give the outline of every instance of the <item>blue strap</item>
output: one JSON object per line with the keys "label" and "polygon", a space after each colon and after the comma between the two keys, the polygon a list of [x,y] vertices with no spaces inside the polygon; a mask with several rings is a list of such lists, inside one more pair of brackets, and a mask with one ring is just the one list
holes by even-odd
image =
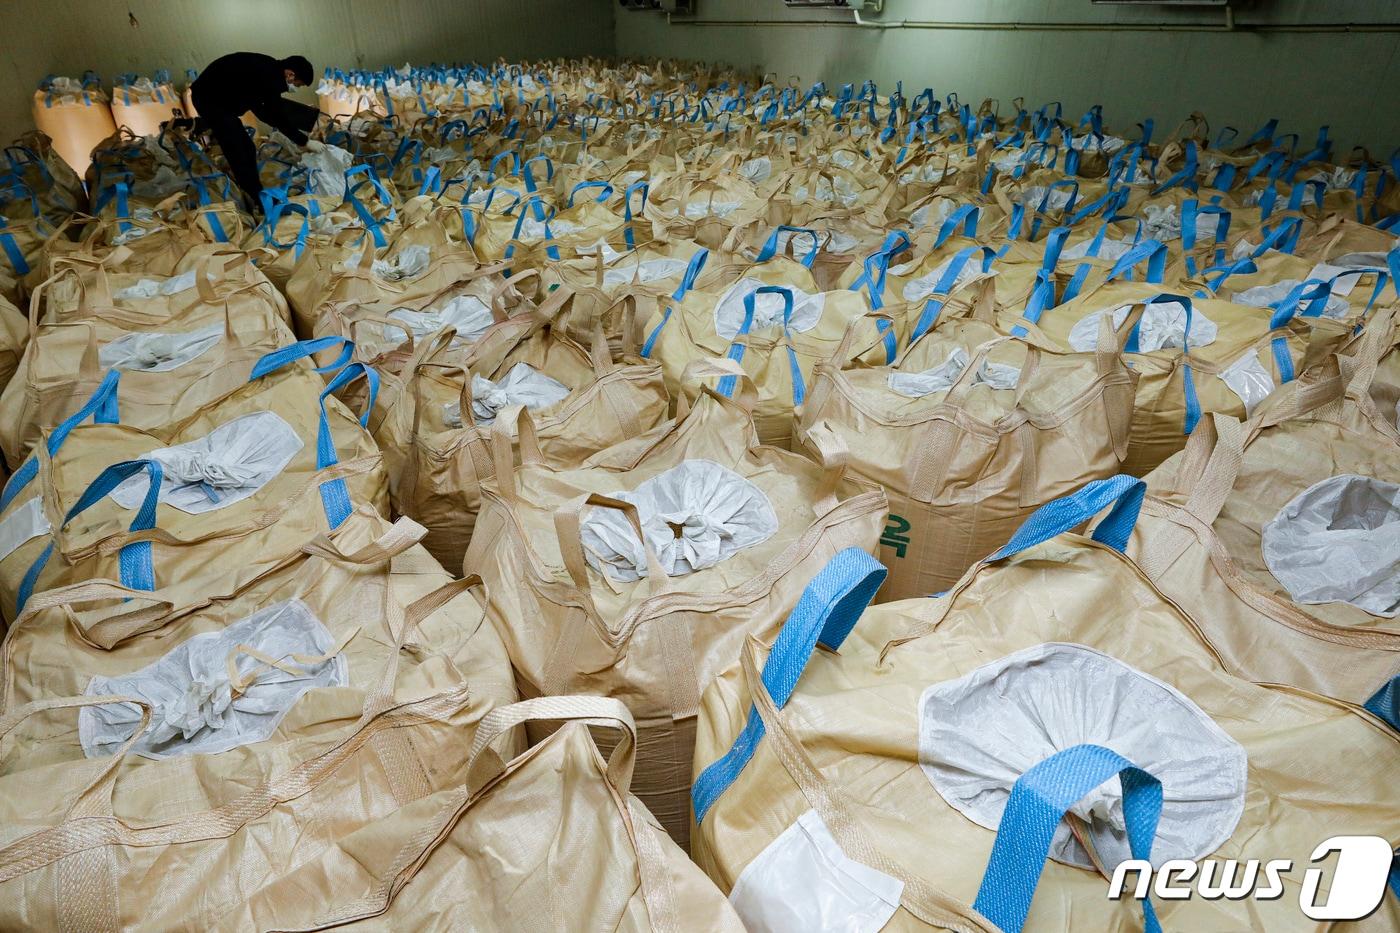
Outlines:
{"label": "blue strap", "polygon": [[1000,560],[1042,543],[1082,525],[1109,505],[1113,505],[1110,514],[1097,524],[1092,534],[1093,539],[1121,552],[1125,550],[1138,516],[1147,487],[1143,480],[1123,473],[1109,478],[1091,481],[1070,495],[1050,501],[1032,513],[1006,544],[986,560],[991,561]]}
{"label": "blue strap", "polygon": [[970,238],[976,236],[977,228],[980,218],[980,207],[965,203],[952,212],[940,228],[940,232],[933,245],[934,250],[940,247],[956,232],[958,224],[962,225],[963,235]]}
{"label": "blue strap", "polygon": [[803,266],[810,269],[820,250],[820,240],[817,232],[813,229],[789,225],[779,225],[770,234],[754,261],[760,263],[766,262],[777,256],[780,235],[785,232],[795,235],[800,233],[811,237],[812,247],[801,261]]}
{"label": "blue strap", "polygon": [[[121,372],[115,368],[107,372],[99,386],[80,409],[57,426],[48,436],[45,443],[46,449],[50,457],[56,455],[71,431],[90,416],[96,424],[120,424],[117,391]],[[0,511],[4,511],[15,498],[37,475],[39,467],[38,458],[32,454],[11,477],[0,494]]]}
{"label": "blue strap", "polygon": [[[763,685],[779,709],[785,707],[818,642],[832,650],[839,649],[887,575],[887,570],[870,555],[854,547],[841,550],[808,585],[777,635],[762,672]],[[746,724],[724,756],[701,771],[691,792],[697,823],[702,822],[710,808],[739,775],[750,760],[766,730],[755,708],[750,705]]]}
{"label": "blue strap", "polygon": [[1112,281],[1130,270],[1145,259],[1148,263],[1146,282],[1150,284],[1158,284],[1163,281],[1167,254],[1166,246],[1157,240],[1148,238],[1143,240],[1119,258],[1110,271],[1106,281]]}
{"label": "blue strap", "polygon": [[[64,518],[63,526],[95,504],[128,478],[142,472],[148,473],[149,483],[145,496],[129,528],[133,532],[154,528],[163,472],[161,465],[154,458],[121,462],[110,466],[91,483]],[[119,553],[120,582],[129,588],[150,591],[155,588],[150,541],[140,541],[125,545]],[[21,610],[32,594],[42,571],[52,555],[54,544],[53,539],[26,572],[17,594],[16,611]]]}
{"label": "blue strap", "polygon": [[[974,254],[981,252],[983,257],[981,272],[988,272],[997,254],[989,247],[972,246],[964,248],[954,255],[934,288],[934,295],[944,300],[955,286],[958,278],[966,264]],[[926,333],[934,324],[943,306],[943,301],[939,300],[936,304],[931,299],[925,306],[910,338],[911,342]]]}
{"label": "blue strap", "polygon": [[1400,732],[1400,675],[1396,675],[1364,704],[1365,709],[1385,721],[1393,728]]}
{"label": "blue strap", "polygon": [[[679,301],[683,300],[688,291],[692,289],[707,261],[710,250],[701,247],[691,258],[676,290],[671,296],[673,300]],[[649,339],[648,344],[654,342]]]}
{"label": "blue strap", "polygon": [[[624,229],[625,242],[629,250],[635,249],[635,237],[633,227],[634,216],[642,214],[645,209],[649,193],[649,184],[644,178],[629,185],[624,194],[624,219],[626,223]],[[634,210],[632,205],[633,195],[638,190],[641,194],[641,205]]]}
{"label": "blue strap", "polygon": [[607,181],[594,180],[580,182],[573,187],[568,197],[567,204],[568,208],[574,206],[575,198],[580,190],[598,189],[600,193],[596,196],[595,201],[601,203],[611,197],[614,192],[613,186]]}
{"label": "blue strap", "polygon": [[[321,470],[339,463],[338,456],[330,429],[325,404],[326,398],[360,378],[365,378],[368,388],[368,397],[365,410],[359,422],[366,427],[377,398],[380,382],[378,372],[360,362],[355,362],[346,366],[333,377],[319,396],[319,418],[317,440],[317,469]],[[344,478],[336,478],[320,483],[319,490],[329,527],[333,530],[339,527],[350,515],[353,507]]]}
{"label": "blue strap", "polygon": [[354,343],[347,338],[331,336],[327,336],[297,342],[267,353],[256,362],[250,373],[249,382],[254,381],[298,360],[308,358],[327,349],[340,348],[341,352],[335,361],[325,366],[317,367],[316,372],[323,373],[339,369],[349,362],[354,351]]}
{"label": "blue strap", "polygon": [[[756,312],[756,303],[758,294],[776,294],[782,297],[784,303],[783,320],[784,334],[790,338],[789,326],[795,302],[792,290],[784,286],[764,285],[744,297],[745,316],[741,326],[726,355],[728,359],[742,364],[747,345],[740,339],[750,333]],[[789,345],[788,349],[793,387],[794,405],[800,405],[805,397],[805,387],[795,355]],[[727,398],[731,398],[737,386],[737,375],[725,375],[720,380],[715,391]]]}
{"label": "blue strap", "polygon": [[[1016,781],[1003,811],[991,855],[973,908],[1007,933],[1018,933],[1023,929],[1057,826],[1071,806],[1116,774],[1122,787],[1124,816],[1132,858],[1149,862],[1163,803],[1163,791],[1160,781],[1114,751],[1097,745],[1080,744],[1058,752],[1031,767]],[[1149,898],[1142,901],[1147,933],[1160,933],[1161,927]]]}

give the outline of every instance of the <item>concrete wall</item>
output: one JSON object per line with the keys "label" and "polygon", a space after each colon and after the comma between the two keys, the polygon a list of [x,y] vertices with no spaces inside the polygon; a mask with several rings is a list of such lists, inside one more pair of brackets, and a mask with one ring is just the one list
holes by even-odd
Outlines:
{"label": "concrete wall", "polygon": [[[166,67],[182,82],[186,68],[198,69],[220,55],[232,51],[258,51],[276,55],[305,54],[319,70],[326,65],[377,68],[393,64],[577,56],[611,56],[614,43],[613,0],[3,0],[3,63],[0,67],[0,139],[8,140],[31,127],[32,95],[39,80],[49,73],[77,76],[89,68],[98,71],[108,84],[120,72],[148,73]],[[315,96],[301,92],[309,103]]]}
{"label": "concrete wall", "polygon": [[[809,21],[851,22],[849,11],[790,11],[778,0],[698,0],[698,20],[779,21],[770,25],[668,26],[664,15],[617,12],[617,52],[624,56],[660,56],[719,60],[799,77],[805,85],[819,79],[839,83],[874,79],[885,93],[901,78],[907,94],[931,85],[939,95],[955,90],[965,99],[1025,97],[1032,106],[1058,98],[1075,120],[1093,103],[1103,103],[1108,126],[1128,129],[1145,116],[1155,117],[1160,132],[1170,131],[1189,111],[1204,110],[1213,128],[1227,124],[1251,130],[1273,115],[1282,118],[1282,129],[1310,136],[1320,124],[1330,123],[1341,155],[1355,144],[1367,144],[1378,157],[1400,144],[1400,33],[1285,32],[1273,30],[1326,23],[1400,23],[1400,2],[1390,0],[1236,0],[1236,32],[1165,32],[1101,27],[1137,23],[1222,24],[1221,8],[1128,7],[1090,4],[1090,0],[887,0],[878,21],[927,20],[961,24],[1084,23],[1101,28],[1060,32],[1043,28],[969,28],[864,30]],[[1263,24],[1265,29],[1250,32],[1248,24]]]}

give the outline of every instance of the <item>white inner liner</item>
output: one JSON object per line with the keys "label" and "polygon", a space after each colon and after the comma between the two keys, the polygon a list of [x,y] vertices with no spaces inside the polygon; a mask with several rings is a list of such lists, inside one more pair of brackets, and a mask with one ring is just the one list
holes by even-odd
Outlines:
{"label": "white inner liner", "polygon": [[[1134,242],[1126,238],[1118,239],[1106,237],[1100,245],[1096,258],[1108,261],[1115,261],[1128,252],[1134,247]],[[1088,239],[1068,247],[1063,250],[1060,255],[1060,260],[1072,260],[1088,258],[1093,239]]]}
{"label": "white inner liner", "polygon": [[[1161,302],[1147,305],[1141,319],[1138,337],[1138,352],[1147,353],[1167,348],[1185,349],[1187,308],[1178,302]],[[1083,317],[1073,325],[1068,336],[1069,345],[1078,352],[1090,352],[1096,349],[1101,317],[1106,311],[1100,310]],[[1190,318],[1189,344],[1193,350],[1212,344],[1218,337],[1218,326],[1199,310],[1193,309]],[[1120,328],[1133,306],[1125,305],[1111,310],[1114,329]]]}
{"label": "white inner liner", "polygon": [[347,150],[310,139],[306,145],[306,150],[301,156],[300,165],[310,170],[311,190],[318,194],[325,195],[337,200],[343,200],[347,188],[345,173],[353,165],[354,155]]}
{"label": "white inner liner", "polygon": [[728,898],[750,933],[816,933],[878,933],[898,909],[903,887],[902,881],[847,857],[816,810],[808,810],[767,846],[740,874]]}
{"label": "white inner liner", "polygon": [[1017,193],[1016,201],[1038,211],[1049,195],[1045,210],[1065,210],[1074,194],[1073,190],[1066,187],[1062,187],[1053,189],[1048,186],[1034,186]]}
{"label": "white inner liner", "polygon": [[1400,485],[1354,474],[1343,474],[1317,482],[1295,497],[1262,529],[1261,552],[1270,571],[1295,602],[1306,604],[1343,602],[1376,616],[1394,618],[1400,614]]}
{"label": "white inner liner", "polygon": [[1276,387],[1272,375],[1260,361],[1256,352],[1252,348],[1232,363],[1220,373],[1220,378],[1244,403],[1247,415],[1252,415],[1256,407],[1273,392]]}
{"label": "white inner liner", "polygon": [[[189,514],[200,514],[223,508],[250,497],[283,471],[305,444],[294,428],[273,411],[257,411],[228,421],[201,438],[183,444],[150,451],[141,458],[157,460],[163,471],[159,501]],[[149,487],[149,478],[144,472],[125,479],[108,494],[125,509],[140,508]]]}
{"label": "white inner liner", "polygon": [[137,283],[118,290],[112,296],[114,300],[134,300],[149,299],[159,296],[172,296],[195,287],[197,278],[197,270],[189,270],[184,273],[161,280],[142,278]]}
{"label": "white inner liner", "polygon": [[5,559],[28,541],[51,532],[52,528],[43,505],[42,496],[36,495],[27,500],[0,521],[0,561]]}
{"label": "white inner liner", "polygon": [[[756,278],[746,277],[737,282],[724,292],[715,306],[714,317],[715,331],[722,339],[731,340],[740,334],[746,316],[745,297],[770,284]],[[795,333],[811,330],[819,324],[824,309],[825,293],[810,294],[794,286],[783,285],[792,292],[793,306],[787,329]],[[785,297],[780,293],[767,292],[755,295],[754,314],[749,333],[756,333],[766,328],[784,325]]]}
{"label": "white inner liner", "polygon": [[768,180],[772,174],[772,163],[767,157],[758,157],[742,162],[738,168],[738,173],[752,183],[760,184]]}
{"label": "white inner liner", "polygon": [[[635,504],[646,539],[669,576],[680,576],[715,565],[770,538],[779,528],[774,507],[759,487],[733,471],[708,459],[689,459],[641,483],[635,490],[612,492],[608,496]],[[589,564],[616,580],[632,583],[647,575],[646,553],[627,517],[616,509],[588,508],[581,523],[581,537]]]}
{"label": "white inner liner", "polygon": [[[348,685],[348,667],[342,654],[316,661],[336,647],[331,633],[302,601],[294,599],[273,604],[219,631],[194,635],[145,668],[119,677],[93,677],[85,689],[86,696],[121,695],[145,700],[154,707],[149,727],[131,749],[137,754],[156,759],[185,755],[218,753],[267,739],[303,693],[314,688]],[[87,758],[112,755],[137,729],[141,716],[138,706],[122,703],[80,709],[79,738]],[[243,693],[234,697],[228,664],[231,655],[241,677],[257,673]],[[287,665],[295,674],[265,664],[238,649],[246,645]]]}
{"label": "white inner liner", "polygon": [[168,372],[185,365],[204,354],[221,341],[225,330],[222,324],[214,324],[194,331],[169,333],[159,332],[136,332],[127,334],[102,346],[99,351],[99,363],[103,369],[117,368],[126,371],[155,372]]}
{"label": "white inner liner", "polygon": [[[1143,236],[1162,242],[1178,239],[1182,236],[1182,220],[1176,204],[1156,205],[1148,205],[1143,207]],[[1198,245],[1204,242],[1215,242],[1223,215],[1213,213],[1198,213],[1196,221],[1196,241]]]}
{"label": "white inner liner", "polygon": [[689,202],[685,205],[683,213],[687,218],[696,219],[708,216],[726,217],[741,206],[739,201],[712,200],[706,199]]}
{"label": "white inner liner", "polygon": [[[953,385],[969,364],[970,358],[966,350],[959,347],[953,350],[943,363],[921,372],[891,372],[887,379],[889,388],[900,395],[916,398],[947,390]],[[985,384],[994,389],[1014,389],[1019,381],[1021,371],[1019,367],[984,360],[973,378],[972,385]]]}
{"label": "white inner liner", "polygon": [[666,279],[677,278],[683,275],[688,265],[686,260],[671,258],[646,259],[620,264],[604,271],[604,285],[617,285],[633,283],[644,284]]}
{"label": "white inner liner", "polygon": [[[1244,807],[1247,782],[1246,751],[1190,699],[1171,686],[1097,650],[1076,644],[1048,643],[1021,650],[973,670],[962,677],[929,686],[919,699],[919,763],[943,800],[978,825],[996,830],[1015,781],[1033,766],[1056,753],[1086,742],[1110,748],[1162,782],[1164,800],[1151,860],[1155,867],[1172,858],[1198,859],[1212,853],[1233,833]],[[1096,851],[1108,867],[1131,857],[1124,820],[1121,786],[1115,775],[1069,809],[1086,823]],[[1063,820],[1056,828],[1050,854],[1055,860],[1082,868],[1093,868],[1087,853]]]}
{"label": "white inner liner", "polygon": [[[481,299],[471,295],[457,295],[441,305],[420,310],[401,308],[392,311],[386,316],[391,320],[401,322],[411,330],[415,341],[434,335],[449,326],[456,330],[454,344],[475,342],[495,323],[490,307]],[[403,333],[391,324],[382,327],[385,340],[398,340]]]}
{"label": "white inner liner", "polygon": [[[532,411],[554,405],[568,397],[571,391],[567,385],[546,375],[525,362],[517,362],[498,383],[477,374],[472,377],[472,414],[476,425],[491,425],[501,410],[512,405],[522,405]],[[460,402],[444,404],[445,420],[453,427],[463,427]]]}
{"label": "white inner liner", "polygon": [[[912,302],[921,300],[938,293],[939,284],[957,256],[953,256],[945,260],[935,268],[924,275],[906,282],[901,293],[904,300]],[[995,270],[982,271],[982,257],[979,253],[968,257],[959,271],[951,287],[947,288],[946,293],[950,293],[967,284],[978,279],[996,274]],[[888,270],[893,273],[901,274],[908,266],[902,266]]]}
{"label": "white inner liner", "polygon": [[[1292,291],[1304,281],[1300,279],[1284,279],[1271,284],[1255,286],[1235,293],[1232,300],[1239,303],[1257,307],[1273,307],[1287,298]],[[1321,316],[1339,320],[1346,318],[1350,312],[1350,304],[1337,294],[1330,294]],[[1305,298],[1301,305],[1300,310],[1310,302]]]}

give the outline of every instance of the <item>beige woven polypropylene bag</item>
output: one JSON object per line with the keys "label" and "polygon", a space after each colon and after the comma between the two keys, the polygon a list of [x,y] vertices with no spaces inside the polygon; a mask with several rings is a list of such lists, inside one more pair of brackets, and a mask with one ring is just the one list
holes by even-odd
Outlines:
{"label": "beige woven polypropylene bag", "polygon": [[[335,532],[312,539],[232,596],[218,600],[179,584],[147,592],[106,581],[91,581],[35,595],[8,633],[0,658],[0,713],[44,700],[114,691],[94,688],[112,678],[130,678],[170,700],[164,679],[174,676],[167,665],[159,685],[149,684],[151,665],[242,622],[248,640],[230,653],[228,679],[232,697],[244,695],[264,681],[270,685],[248,700],[265,715],[280,709],[280,715],[262,739],[238,710],[206,721],[198,728],[137,749],[142,756],[166,758],[208,753],[211,746],[235,748],[342,729],[347,719],[335,710],[348,698],[351,715],[385,668],[404,619],[415,603],[452,580],[419,545],[425,529],[406,517],[391,525],[370,508],[359,508]],[[424,618],[414,631],[417,650],[402,659],[398,680],[401,695],[414,696],[450,689],[465,679],[486,707],[514,701],[514,684],[503,646],[474,597],[462,595]],[[26,726],[0,764],[0,773],[102,756],[111,752],[110,732],[100,741],[91,722],[85,737],[73,720],[52,717]],[[273,657],[259,643],[301,624],[308,614],[322,627],[329,647],[323,654]],[[271,694],[282,674],[325,674],[323,663],[335,664],[335,675],[316,682],[310,693]],[[88,606],[118,599],[136,607],[118,617],[96,618]],[[187,661],[202,683],[219,674]],[[176,702],[156,713],[179,715]],[[260,612],[265,621],[254,627],[246,622]]]}
{"label": "beige woven polypropylene bag", "polygon": [[[339,841],[334,848],[265,889],[227,918],[221,929],[305,930],[335,928],[430,931],[484,930],[643,931],[715,930],[738,933],[744,929],[723,896],[665,833],[629,788],[635,757],[635,728],[626,707],[618,700],[596,697],[551,697],[494,709],[478,726],[465,785],[423,799]],[[531,721],[564,722],[561,729],[521,756],[503,763],[489,743],[504,730]],[[589,733],[589,726],[617,731],[622,736],[605,762]]]}
{"label": "beige woven polypropylene bag", "polygon": [[[0,562],[0,589],[7,618],[12,617],[27,585],[30,594],[91,579],[140,580],[143,570],[151,579],[130,585],[146,588],[178,582],[212,596],[231,594],[315,534],[334,528],[359,502],[387,512],[387,480],[377,446],[355,415],[327,392],[322,378],[301,360],[251,381],[188,417],[152,430],[119,423],[78,425],[51,455],[48,444],[39,445],[36,482],[8,494],[7,517],[36,495],[52,532],[52,549],[22,568],[34,546],[27,544]],[[162,479],[158,502],[152,497],[149,480],[159,463]],[[116,498],[120,484],[142,475],[124,499]]]}
{"label": "beige woven polypropylene bag", "polygon": [[[1378,836],[1391,848],[1400,838],[1400,806],[1393,791],[1400,736],[1357,707],[1290,688],[1255,684],[1229,673],[1190,618],[1153,587],[1132,562],[1104,544],[1069,533],[1030,535],[1030,549],[974,566],[946,597],[895,602],[861,612],[879,582],[880,568],[862,555],[841,555],[811,585],[765,662],[754,639],[704,694],[696,745],[695,858],[731,897],[751,929],[785,930],[784,917],[802,916],[808,929],[823,928],[820,906],[850,894],[871,906],[860,930],[997,930],[986,910],[1006,929],[1134,931],[1143,929],[1142,907],[1129,895],[1109,901],[1106,854],[1127,849],[1105,802],[1094,805],[1092,822],[1072,809],[1060,838],[1077,856],[1048,845],[1030,854],[1037,870],[1048,849],[1057,853],[1040,874],[978,889],[990,860],[997,827],[1009,834],[1000,805],[1027,771],[1080,755],[1160,771],[1165,800],[1152,857],[1200,860],[1292,859],[1279,899],[1153,899],[1163,929],[1314,931],[1319,925],[1299,909],[1304,870],[1321,841],[1348,834]],[[1074,674],[1036,682],[1036,662],[1056,655],[1076,659],[1113,678]],[[799,876],[790,865],[816,864],[805,851],[815,828],[834,845],[836,867]],[[1373,893],[1382,904],[1369,929],[1392,929],[1400,920],[1400,904],[1384,892],[1384,866]],[[975,698],[978,723],[950,734],[947,716]],[[1024,926],[1003,914],[1005,895],[1021,891],[1030,902]],[[1101,497],[1042,529],[1049,534],[1077,523],[1107,502]],[[961,760],[974,780],[963,795],[947,775]],[[1171,732],[1185,721],[1203,741],[1182,743]],[[1078,788],[1058,787],[1041,800],[1080,796],[1084,775]],[[1114,762],[1102,791],[1119,800]],[[1008,747],[1007,728],[1036,739]],[[1311,903],[1326,903],[1325,880]],[[1110,702],[1141,690],[1133,704]],[[949,761],[937,779],[925,769]],[[840,876],[862,878],[865,893]],[[1105,867],[1103,875],[1074,863]],[[953,760],[950,745],[966,746]]]}
{"label": "beige woven polypropylene bag", "polygon": [[1400,672],[1400,619],[1379,617],[1344,601],[1298,604],[1270,571],[1261,547],[1263,530],[1289,502],[1316,483],[1347,474],[1400,484],[1400,430],[1375,403],[1370,393],[1379,355],[1389,348],[1389,328],[1376,323],[1359,341],[1355,352],[1284,388],[1268,406],[1244,425],[1224,416],[1201,424],[1185,450],[1149,474],[1149,496],[1129,551],[1154,583],[1198,620],[1204,634],[1232,669],[1252,680],[1289,685],[1362,704]]}
{"label": "beige woven polypropylene bag", "polygon": [[[1035,508],[1092,480],[1119,473],[1128,447],[1136,377],[1120,360],[1121,340],[1104,319],[1097,353],[1060,353],[1000,335],[986,319],[994,282],[990,278],[973,302],[972,319],[957,319],[970,301],[959,296],[945,303],[938,326],[907,347],[893,367],[848,367],[819,363],[798,423],[799,444],[813,426],[823,425],[835,433],[850,452],[851,471],[886,488],[891,514],[881,544],[881,559],[891,571],[879,595],[880,602],[946,591],[970,565],[1002,546]],[[949,367],[956,353],[964,364],[960,373]]]}
{"label": "beige woven polypropylene bag", "polygon": [[[122,753],[86,762],[63,762],[15,772],[0,778],[0,927],[12,929],[110,930],[115,929],[206,931],[260,889],[357,830],[390,816],[400,807],[463,783],[473,730],[500,691],[499,683],[483,692],[460,676],[451,686],[413,692],[425,683],[412,672],[433,667],[432,661],[407,669],[401,683],[396,673],[401,658],[430,650],[418,641],[418,625],[435,612],[434,632],[480,620],[469,600],[442,608],[479,580],[449,582],[403,610],[397,631],[392,631],[387,666],[357,689],[312,691],[281,725],[285,740],[260,743],[229,753],[150,761]],[[12,710],[0,720],[0,738],[28,727],[39,717],[130,700],[119,695],[48,699]],[[381,634],[387,621],[366,611],[365,624]],[[146,704],[133,743],[150,723],[152,709]],[[332,726],[299,734],[299,725],[319,721]]]}
{"label": "beige woven polypropylene bag", "polygon": [[[481,339],[480,346],[465,354],[454,353],[454,334],[449,330],[423,345],[413,359],[375,435],[386,456],[392,505],[397,514],[411,515],[430,529],[425,545],[446,568],[460,569],[480,505],[480,484],[496,475],[489,438],[495,422],[509,426],[508,408],[522,402],[510,394],[508,376],[521,365],[570,389],[567,396],[547,406],[531,409],[539,455],[553,467],[577,467],[590,455],[653,429],[667,416],[668,400],[659,367],[637,359],[614,364],[605,337],[597,336],[591,352],[554,330],[548,319],[517,319],[518,328],[504,340]],[[478,376],[492,383],[482,403],[498,413],[483,421],[474,416],[474,386]]]}
{"label": "beige woven polypropylene bag", "polygon": [[[1096,290],[1045,312],[1036,323],[1029,323],[1012,312],[1002,317],[1002,331],[1009,333],[1018,326],[1054,346],[1071,349],[1069,336],[1074,325],[1091,314],[1140,305],[1161,298],[1190,302],[1194,314],[1203,314],[1219,328],[1216,340],[1202,347],[1192,343],[1187,353],[1171,344],[1150,352],[1130,352],[1127,358],[1139,375],[1131,443],[1123,472],[1143,476],[1185,445],[1193,419],[1216,411],[1242,418],[1248,413],[1245,400],[1223,379],[1228,369],[1251,354],[1264,377],[1274,388],[1287,381],[1279,371],[1274,341],[1281,338],[1296,372],[1301,372],[1341,344],[1348,334],[1345,325],[1325,319],[1295,317],[1279,328],[1270,328],[1272,311],[1223,301],[1164,294],[1160,286],[1137,283],[1109,283]],[[1198,327],[1193,318],[1191,333],[1195,336]]]}
{"label": "beige woven polypropylene bag", "polygon": [[[843,456],[830,448],[826,467],[785,451],[758,446],[748,411],[755,393],[747,379],[739,376],[741,405],[707,391],[684,419],[657,432],[609,466],[556,469],[531,460],[528,442],[524,462],[515,472],[498,465],[494,482],[482,486],[482,507],[463,568],[487,580],[489,616],[508,645],[522,697],[583,693],[616,697],[626,702],[639,727],[638,774],[632,788],[684,849],[687,845],[689,768],[698,691],[730,659],[745,633],[770,633],[794,603],[801,584],[835,551],[850,546],[874,550],[885,515],[884,494],[845,476]],[[628,584],[590,567],[581,535],[595,508],[622,511],[638,539],[640,523],[655,520],[610,495],[697,460],[725,468],[755,486],[773,510],[777,525],[769,536],[696,571],[668,577],[651,550],[644,577]],[[691,375],[736,374],[734,365],[705,365]],[[763,506],[752,501],[740,519]]]}

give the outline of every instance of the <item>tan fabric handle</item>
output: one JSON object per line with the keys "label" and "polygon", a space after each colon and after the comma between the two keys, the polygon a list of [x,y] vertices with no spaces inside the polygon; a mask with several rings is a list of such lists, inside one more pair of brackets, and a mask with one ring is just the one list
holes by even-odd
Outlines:
{"label": "tan fabric handle", "polygon": [[516,499],[514,444],[512,437],[512,424],[514,424],[516,439],[520,447],[521,466],[538,464],[543,462],[533,419],[526,406],[509,406],[499,411],[491,427],[491,451],[497,486],[504,497],[510,502]]}
{"label": "tan fabric handle", "polygon": [[506,765],[491,746],[498,738],[523,723],[543,721],[579,722],[587,725],[618,729],[622,736],[608,758],[607,775],[609,782],[625,797],[629,792],[635,761],[636,727],[630,712],[622,702],[614,698],[589,696],[554,696],[531,699],[492,709],[478,724],[468,759],[465,783],[474,795],[504,771]]}
{"label": "tan fabric handle", "polygon": [[668,578],[657,556],[646,539],[638,510],[633,503],[592,492],[567,501],[552,514],[562,559],[569,574],[580,594],[589,604],[590,611],[596,616],[597,612],[593,605],[581,532],[582,512],[587,507],[611,508],[620,511],[632,526],[644,550],[648,573],[648,582],[653,596],[659,592]]}
{"label": "tan fabric handle", "polygon": [[697,384],[706,379],[735,375],[738,387],[732,397],[726,400],[737,405],[746,413],[752,415],[758,400],[758,392],[751,376],[736,362],[727,358],[705,358],[691,361],[682,372],[681,381],[682,386],[689,386]]}
{"label": "tan fabric handle", "polygon": [[394,688],[402,649],[409,637],[426,618],[473,588],[484,585],[480,576],[473,573],[442,585],[404,608],[402,625],[395,635],[395,649],[381,674],[379,684],[366,695],[362,718],[367,720],[395,705]]}
{"label": "tan fabric handle", "polygon": [[877,322],[882,320],[888,322],[891,327],[895,326],[893,316],[881,310],[873,310],[854,318],[848,323],[841,340],[832,356],[826,361],[839,370],[852,360],[852,352],[858,331],[868,321]]}
{"label": "tan fabric handle", "polygon": [[371,565],[389,560],[405,551],[422,540],[427,535],[427,529],[409,517],[403,515],[391,527],[373,541],[352,552],[345,551],[326,534],[319,535],[300,549],[305,553],[331,561],[363,565]]}
{"label": "tan fabric handle", "polygon": [[849,465],[850,455],[849,450],[843,441],[831,428],[828,422],[824,420],[812,425],[806,429],[804,441],[816,454],[823,471],[820,484],[814,500],[814,509],[818,516],[827,514],[839,504],[838,490],[845,477]]}

